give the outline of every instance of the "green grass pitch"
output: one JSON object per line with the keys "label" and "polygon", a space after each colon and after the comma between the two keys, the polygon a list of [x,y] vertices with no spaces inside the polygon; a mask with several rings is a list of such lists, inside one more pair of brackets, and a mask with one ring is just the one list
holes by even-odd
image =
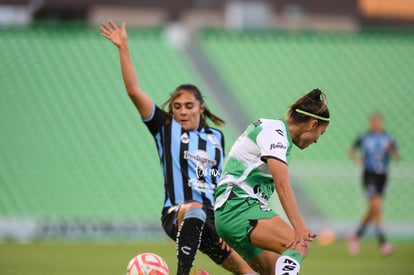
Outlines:
{"label": "green grass pitch", "polygon": [[[9,243],[0,244],[0,275],[75,275],[124,275],[129,259],[141,252],[153,252],[163,257],[169,265],[171,274],[175,274],[175,247],[173,243],[166,242],[162,243],[126,244],[18,244]],[[346,275],[352,274],[357,275],[403,275],[414,274],[414,243],[396,243],[396,253],[387,257],[381,257],[378,252],[377,245],[372,242],[363,243],[361,254],[356,257],[352,257],[347,254],[345,242],[338,242],[328,246],[313,245],[312,249],[302,268],[301,275],[321,275],[325,274]],[[206,270],[212,275],[230,274],[214,264],[204,255],[200,253],[197,257],[194,267],[200,267]]]}

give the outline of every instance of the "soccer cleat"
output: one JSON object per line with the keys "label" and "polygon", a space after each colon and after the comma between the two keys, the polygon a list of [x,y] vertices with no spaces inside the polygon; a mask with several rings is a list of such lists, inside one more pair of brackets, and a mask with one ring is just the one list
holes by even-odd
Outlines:
{"label": "soccer cleat", "polygon": [[198,268],[191,274],[196,275],[208,275],[210,274],[206,271],[200,268]]}
{"label": "soccer cleat", "polygon": [[394,251],[394,246],[388,243],[384,243],[386,244],[381,245],[380,250],[380,252],[382,256],[386,256],[391,255]]}
{"label": "soccer cleat", "polygon": [[348,241],[348,250],[350,255],[355,256],[359,254],[360,250],[360,243],[358,238],[354,235]]}

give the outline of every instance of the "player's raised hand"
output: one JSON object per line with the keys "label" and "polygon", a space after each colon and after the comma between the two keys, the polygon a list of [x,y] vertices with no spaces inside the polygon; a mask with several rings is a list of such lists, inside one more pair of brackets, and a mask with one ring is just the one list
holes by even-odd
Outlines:
{"label": "player's raised hand", "polygon": [[125,22],[122,23],[120,29],[112,20],[108,20],[108,22],[104,22],[100,27],[101,35],[108,39],[109,40],[119,48],[127,43],[127,39],[126,24]]}

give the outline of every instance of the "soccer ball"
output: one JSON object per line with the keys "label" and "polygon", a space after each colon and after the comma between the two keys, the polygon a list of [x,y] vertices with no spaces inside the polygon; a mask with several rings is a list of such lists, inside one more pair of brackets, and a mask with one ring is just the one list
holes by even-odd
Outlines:
{"label": "soccer ball", "polygon": [[317,240],[318,244],[323,245],[328,245],[332,244],[335,240],[335,233],[333,230],[329,229],[323,229],[325,230],[321,230],[318,234]]}
{"label": "soccer ball", "polygon": [[152,253],[142,253],[132,258],[128,265],[126,275],[169,275],[169,270],[167,264],[164,259],[157,255]]}

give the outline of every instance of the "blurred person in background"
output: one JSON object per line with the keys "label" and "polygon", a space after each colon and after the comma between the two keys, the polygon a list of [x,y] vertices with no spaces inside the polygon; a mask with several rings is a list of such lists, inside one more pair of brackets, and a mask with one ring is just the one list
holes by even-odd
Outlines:
{"label": "blurred person in background", "polygon": [[369,115],[369,128],[366,133],[358,137],[349,150],[349,155],[354,162],[363,166],[363,176],[362,180],[365,193],[368,200],[368,206],[360,224],[356,231],[349,240],[348,245],[350,255],[357,255],[360,250],[360,241],[369,225],[372,221],[375,227],[375,231],[380,247],[380,252],[383,256],[393,254],[394,248],[387,240],[385,233],[382,227],[382,204],[388,176],[389,164],[390,158],[398,160],[400,157],[396,141],[389,133],[385,132],[383,125],[383,118],[380,113],[376,112]]}
{"label": "blurred person in background", "polygon": [[[224,154],[224,137],[221,131],[208,125],[207,118],[218,126],[225,124],[223,120],[211,112],[204,102],[202,94],[197,87],[191,84],[184,84],[177,87],[161,108],[155,104],[149,95],[140,88],[130,54],[125,23],[119,28],[112,20],[100,26],[101,35],[111,41],[118,49],[123,79],[127,93],[141,116],[143,121],[154,138],[158,151],[164,179],[164,202],[161,219],[163,228],[167,235],[176,242],[177,260],[177,274],[182,275],[189,274],[194,262],[198,249],[206,254],[216,263],[236,274],[256,274],[240,256],[218,237],[214,224],[214,191],[220,176]],[[163,106],[167,106],[167,111],[162,110]],[[141,184],[154,184],[149,182]]]}

